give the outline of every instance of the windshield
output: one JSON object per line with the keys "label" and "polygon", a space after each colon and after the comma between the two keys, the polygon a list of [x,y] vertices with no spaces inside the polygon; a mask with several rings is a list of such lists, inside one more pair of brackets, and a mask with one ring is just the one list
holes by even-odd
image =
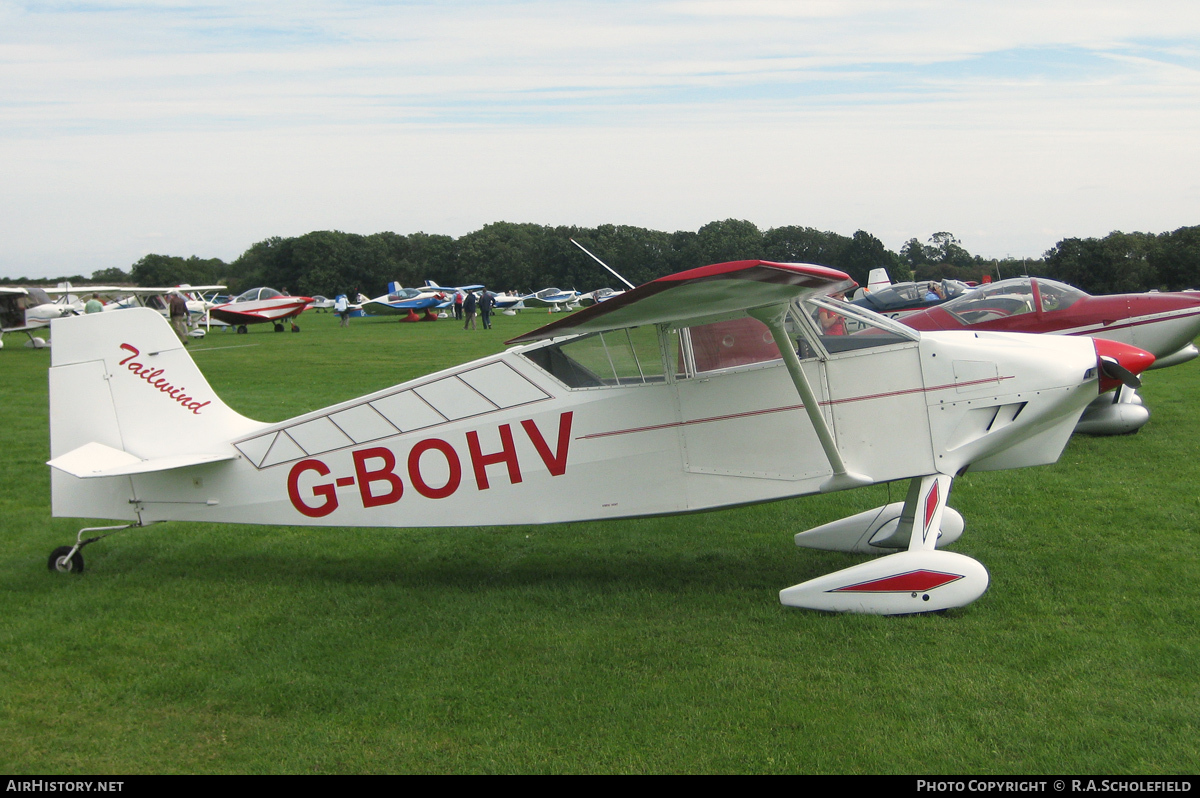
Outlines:
{"label": "windshield", "polygon": [[1025,277],[1006,280],[979,287],[942,305],[943,309],[949,312],[963,323],[969,325],[1022,314],[1034,312],[1035,302],[1032,285],[1030,278]]}
{"label": "windshield", "polygon": [[281,296],[283,295],[279,292],[270,288],[255,288],[247,291],[237,297],[233,303],[249,302],[268,299]]}
{"label": "windshield", "polygon": [[1039,290],[1042,312],[1050,312],[1065,309],[1087,295],[1083,291],[1056,281],[1039,278],[1035,281]]}

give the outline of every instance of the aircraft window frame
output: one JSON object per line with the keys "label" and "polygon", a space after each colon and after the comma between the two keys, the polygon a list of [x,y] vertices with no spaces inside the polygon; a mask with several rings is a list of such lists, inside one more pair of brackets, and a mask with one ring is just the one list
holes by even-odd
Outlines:
{"label": "aircraft window frame", "polygon": [[[878,350],[885,347],[915,345],[920,339],[920,333],[898,322],[874,312],[828,296],[809,297],[793,300],[784,321],[784,326],[800,360],[824,360]],[[736,319],[754,319],[749,314],[722,320],[678,328],[683,369],[678,379],[705,378],[716,375],[782,365],[782,356],[778,354],[770,358],[742,362],[718,368],[700,369],[697,364],[696,349],[692,337],[692,329]],[[885,338],[872,336],[830,336],[822,333],[815,319],[817,308],[829,310],[865,327],[873,327],[887,334]],[[852,346],[835,350],[825,344],[827,339],[844,340]]]}
{"label": "aircraft window frame", "polygon": [[[895,320],[876,312],[827,295],[806,297],[792,301],[789,315],[801,324],[808,333],[804,336],[806,343],[821,353],[816,356],[822,359],[832,358],[898,345],[909,345],[919,341],[920,335],[917,331]],[[839,314],[849,321],[856,322],[864,327],[874,327],[886,334],[886,338],[877,338],[873,336],[857,336],[861,329],[841,335],[827,335],[820,328],[816,320],[817,314],[806,306],[812,306]],[[806,359],[801,347],[797,352],[799,359]],[[851,344],[846,346],[831,347],[835,342]]]}
{"label": "aircraft window frame", "polygon": [[[587,390],[667,384],[674,381],[675,375],[667,366],[667,357],[664,352],[669,343],[664,337],[664,325],[644,325],[637,327],[591,333],[558,340],[548,345],[534,348],[519,354],[571,390]],[[650,342],[641,338],[653,333],[653,353]]]}
{"label": "aircraft window frame", "polygon": [[[737,371],[750,370],[778,364],[782,362],[782,357],[775,346],[768,328],[759,321],[750,316],[744,314],[677,328],[680,341],[680,351],[682,355],[682,367],[677,376],[681,379],[704,378],[714,375]],[[697,346],[692,334],[693,329],[704,328],[733,321],[748,321],[756,323],[762,327],[765,342],[769,339],[769,343],[775,354],[771,357],[741,361],[728,365],[701,369],[697,362]],[[713,352],[705,352],[705,357],[711,357]],[[749,357],[756,357],[752,351]],[[730,343],[725,346],[735,346]]]}

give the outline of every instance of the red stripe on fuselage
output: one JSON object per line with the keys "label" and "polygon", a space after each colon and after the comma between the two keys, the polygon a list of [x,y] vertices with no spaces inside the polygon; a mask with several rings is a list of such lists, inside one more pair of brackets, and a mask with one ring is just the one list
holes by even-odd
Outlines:
{"label": "red stripe on fuselage", "polygon": [[[803,409],[804,404],[798,404],[676,422],[581,435],[578,439],[582,440],[701,424]],[[1015,378],[1013,374],[1005,377],[988,378],[958,383],[940,385],[927,388],[916,388],[871,394],[835,400],[822,401],[817,404],[823,407],[919,393],[925,393],[953,388],[999,382]]]}

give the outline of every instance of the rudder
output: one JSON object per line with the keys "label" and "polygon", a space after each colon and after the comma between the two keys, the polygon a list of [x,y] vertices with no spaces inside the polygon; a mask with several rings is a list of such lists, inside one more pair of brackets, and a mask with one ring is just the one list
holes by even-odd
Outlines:
{"label": "rudder", "polygon": [[[218,398],[164,318],[153,309],[136,308],[54,320],[52,324],[52,360],[49,372],[51,456],[54,460],[93,443],[147,462],[182,455],[209,456],[230,451],[229,441],[263,425],[234,412]],[[55,516],[130,518],[129,500],[132,488],[129,476],[83,480],[55,468],[52,486]]]}

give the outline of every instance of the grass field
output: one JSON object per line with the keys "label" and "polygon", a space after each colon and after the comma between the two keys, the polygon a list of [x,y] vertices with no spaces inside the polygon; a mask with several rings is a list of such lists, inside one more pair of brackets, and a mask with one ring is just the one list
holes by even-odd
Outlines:
{"label": "grass field", "polygon": [[[983,561],[992,575],[991,590],[971,606],[941,615],[886,618],[807,613],[779,606],[777,590],[862,558],[795,549],[794,532],[904,496],[904,483],[693,516],[560,526],[423,530],[318,529],[169,523],[120,534],[86,548],[87,574],[49,574],[45,559],[87,522],[50,518],[46,378],[50,352],[23,349],[14,335],[0,354],[5,457],[0,462],[0,582],[0,773],[719,772],[1057,774],[1194,773],[1200,758],[1200,548],[1198,363],[1151,373],[1143,393],[1154,417],[1136,437],[1072,440],[1058,465],[957,479],[950,503],[963,513],[968,528],[954,549]],[[273,422],[501,349],[503,340],[547,320],[539,313],[497,318],[495,331],[467,333],[452,323],[414,324],[363,318],[342,331],[330,314],[301,316],[302,334],[214,334],[189,348],[219,395],[243,414]]]}

